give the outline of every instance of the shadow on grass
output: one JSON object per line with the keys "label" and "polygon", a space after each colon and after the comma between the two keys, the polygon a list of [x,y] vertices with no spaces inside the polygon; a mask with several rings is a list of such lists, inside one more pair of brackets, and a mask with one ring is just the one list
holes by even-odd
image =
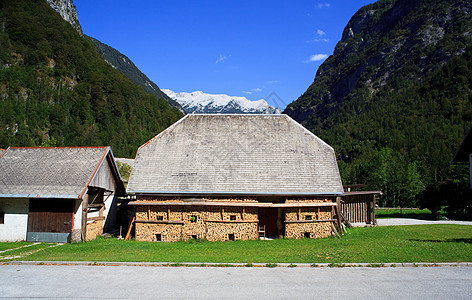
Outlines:
{"label": "shadow on grass", "polygon": [[437,240],[426,240],[420,239],[409,239],[409,241],[423,242],[436,243],[472,243],[472,239],[468,239],[467,238],[463,239],[455,239]]}

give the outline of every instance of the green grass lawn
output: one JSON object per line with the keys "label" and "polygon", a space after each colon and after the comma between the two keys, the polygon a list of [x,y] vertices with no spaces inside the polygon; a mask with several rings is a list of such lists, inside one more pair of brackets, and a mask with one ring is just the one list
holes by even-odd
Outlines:
{"label": "green grass lawn", "polygon": [[11,242],[9,243],[0,243],[0,251],[4,251],[10,249],[12,249],[24,246],[31,244],[30,242]]}
{"label": "green grass lawn", "polygon": [[196,241],[168,243],[126,241],[100,238],[91,242],[76,244],[68,244],[43,250],[20,260],[67,261],[97,261],[166,262],[263,263],[378,263],[405,262],[449,262],[472,261],[472,226],[458,225],[418,225],[416,226],[401,226],[362,228],[354,228],[340,238],[310,239],[295,240],[287,239],[281,239],[270,241],[248,241],[218,242]]}
{"label": "green grass lawn", "polygon": [[429,218],[433,219],[432,212],[428,209],[409,209],[389,208],[376,208],[375,211],[376,218]]}
{"label": "green grass lawn", "polygon": [[[7,250],[4,252],[0,253],[0,260],[4,260],[5,255],[6,256],[12,256],[23,255],[27,253],[47,248],[48,247],[52,245],[50,244],[44,243],[40,243],[32,245],[28,247],[22,247],[20,246],[24,246],[33,243],[25,243],[22,245],[20,245],[16,247],[12,247]],[[21,247],[22,248],[17,249],[15,249],[19,247]]]}

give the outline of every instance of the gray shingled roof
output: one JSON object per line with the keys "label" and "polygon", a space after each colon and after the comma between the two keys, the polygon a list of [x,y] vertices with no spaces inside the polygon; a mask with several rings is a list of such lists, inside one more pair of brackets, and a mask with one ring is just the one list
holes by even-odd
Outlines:
{"label": "gray shingled roof", "polygon": [[216,194],[287,195],[338,195],[344,193],[333,148],[286,115],[188,115],[152,139],[138,150],[134,166],[127,189],[128,193],[145,194]]}
{"label": "gray shingled roof", "polygon": [[0,159],[0,197],[37,197],[60,198],[79,198],[86,188],[106,154],[110,151],[110,147],[78,147],[56,148],[14,148],[12,147],[7,149],[3,156]]}

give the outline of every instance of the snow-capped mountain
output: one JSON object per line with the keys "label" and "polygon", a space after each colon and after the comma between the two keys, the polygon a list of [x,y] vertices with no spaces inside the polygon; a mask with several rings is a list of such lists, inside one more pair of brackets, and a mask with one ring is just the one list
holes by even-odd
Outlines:
{"label": "snow-capped mountain", "polygon": [[271,106],[264,100],[251,101],[244,97],[229,96],[224,94],[206,94],[201,91],[197,91],[189,93],[182,92],[176,93],[168,89],[163,89],[161,90],[172,99],[176,101],[184,108],[187,113],[220,113],[225,114],[235,113],[258,114],[279,114],[282,112],[278,108]]}

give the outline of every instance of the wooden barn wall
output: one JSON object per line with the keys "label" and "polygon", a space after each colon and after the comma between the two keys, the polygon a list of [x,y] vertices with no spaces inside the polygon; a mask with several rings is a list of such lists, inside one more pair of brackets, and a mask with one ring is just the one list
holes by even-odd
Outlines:
{"label": "wooden barn wall", "polygon": [[114,191],[116,190],[116,186],[115,182],[108,157],[107,157],[98,171],[95,177],[90,184],[90,186],[103,188],[104,189],[110,191]]}
{"label": "wooden barn wall", "polygon": [[344,203],[341,204],[341,211],[348,221],[352,223],[358,223],[375,224],[374,205],[374,195],[370,194],[361,195],[345,195],[343,198]]}

